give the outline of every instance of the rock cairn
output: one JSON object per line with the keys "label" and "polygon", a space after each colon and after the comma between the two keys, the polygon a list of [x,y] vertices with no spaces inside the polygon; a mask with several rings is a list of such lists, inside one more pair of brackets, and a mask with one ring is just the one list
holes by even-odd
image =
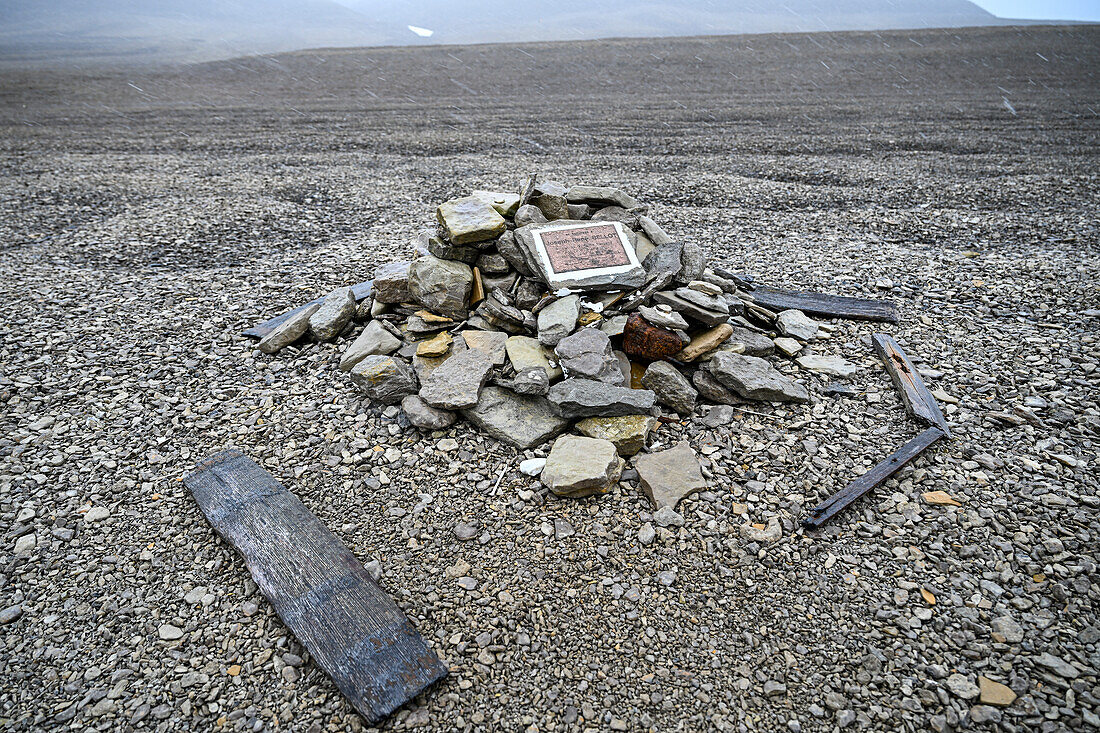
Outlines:
{"label": "rock cairn", "polygon": [[[482,190],[440,204],[436,212],[439,227],[419,233],[412,244],[412,259],[378,266],[369,295],[357,302],[351,288],[339,288],[294,314],[261,340],[259,349],[271,354],[305,336],[327,341],[354,334],[357,321],[366,323],[344,352],[339,366],[369,399],[383,405],[399,405],[412,426],[425,431],[443,430],[463,418],[496,438],[524,450],[554,440],[541,471],[542,480],[556,495],[574,497],[606,493],[620,480],[626,458],[645,450],[659,418],[690,419],[702,402],[731,406],[749,401],[807,401],[808,390],[766,359],[778,349],[792,358],[825,328],[798,311],[771,312],[756,305],[736,275],[709,265],[699,245],[671,238],[648,214],[648,207],[614,187],[561,184],[536,174],[520,194]],[[608,222],[635,257],[610,273],[594,267],[555,272],[539,237],[557,227]],[[706,486],[692,449],[683,443],[634,460],[641,486],[657,510],[674,511],[679,499]],[[707,422],[732,419],[732,409],[708,412]],[[774,342],[765,331],[781,334]]]}

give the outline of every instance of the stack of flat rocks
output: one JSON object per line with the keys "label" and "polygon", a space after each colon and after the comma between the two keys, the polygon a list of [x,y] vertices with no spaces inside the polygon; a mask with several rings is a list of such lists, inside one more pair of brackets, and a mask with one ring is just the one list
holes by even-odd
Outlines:
{"label": "stack of flat rocks", "polygon": [[[258,344],[269,354],[307,337],[323,341],[351,337],[338,364],[368,399],[383,405],[400,405],[409,423],[424,431],[444,430],[462,418],[502,441],[526,450],[553,441],[541,477],[556,495],[575,497],[608,492],[618,481],[626,459],[646,449],[660,415],[689,419],[705,404],[735,405],[750,401],[806,401],[810,397],[792,361],[768,357],[795,356],[828,329],[795,310],[775,314],[755,305],[742,278],[708,264],[700,245],[671,238],[649,215],[648,207],[616,187],[564,184],[535,174],[519,193],[478,190],[438,205],[435,227],[418,233],[411,245],[411,259],[378,266],[368,294],[357,299],[351,288],[339,288],[280,324]],[[684,444],[634,462],[654,506],[675,505],[680,497],[705,486],[692,450]],[[711,428],[714,415],[733,415],[729,408],[707,416]]]}

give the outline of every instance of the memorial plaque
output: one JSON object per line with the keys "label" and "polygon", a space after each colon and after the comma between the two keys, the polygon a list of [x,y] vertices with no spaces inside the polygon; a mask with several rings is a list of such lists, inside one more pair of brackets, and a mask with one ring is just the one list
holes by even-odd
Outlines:
{"label": "memorial plaque", "polygon": [[534,231],[535,246],[546,281],[552,287],[588,288],[637,287],[644,279],[644,273],[627,233],[620,222],[595,222],[591,223],[543,226]]}

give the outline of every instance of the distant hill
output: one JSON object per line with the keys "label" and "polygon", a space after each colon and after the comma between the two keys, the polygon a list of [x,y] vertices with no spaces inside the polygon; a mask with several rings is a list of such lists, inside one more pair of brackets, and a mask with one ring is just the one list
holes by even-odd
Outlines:
{"label": "distant hill", "polygon": [[[0,0],[0,60],[10,64],[177,61],[195,61],[321,47],[475,43],[588,39],[618,37],[683,36],[748,33],[999,25],[1007,23],[966,0],[645,0],[423,0],[416,2],[405,0],[161,0]],[[408,29],[410,25],[433,31],[430,37],[420,37]]]}

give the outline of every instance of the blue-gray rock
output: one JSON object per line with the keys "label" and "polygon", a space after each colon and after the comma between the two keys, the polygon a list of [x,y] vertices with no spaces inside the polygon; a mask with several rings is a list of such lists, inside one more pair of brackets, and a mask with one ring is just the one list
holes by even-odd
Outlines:
{"label": "blue-gray rock", "polygon": [[459,416],[454,412],[435,408],[423,401],[418,395],[412,394],[404,397],[401,402],[401,407],[410,423],[415,427],[424,430],[439,430],[444,429],[454,424]]}
{"label": "blue-gray rock", "polygon": [[391,356],[374,355],[366,357],[351,370],[352,381],[373,401],[386,405],[399,403],[404,397],[417,391],[417,379],[412,369],[406,362]]}
{"label": "blue-gray rock", "polygon": [[319,308],[321,304],[313,304],[292,315],[259,342],[258,347],[263,353],[273,354],[304,336],[309,327],[309,321],[314,312]]}
{"label": "blue-gray rock", "polygon": [[414,301],[437,314],[457,319],[464,319],[468,314],[468,305],[473,283],[473,272],[469,266],[460,262],[441,259],[430,255],[415,259],[409,267],[408,278],[409,294]]}
{"label": "blue-gray rock", "polygon": [[554,407],[556,413],[567,419],[574,419],[599,416],[608,417],[648,413],[655,406],[656,396],[651,390],[637,390],[603,383],[598,381],[574,378],[564,380],[552,386],[548,393],[548,399]]}
{"label": "blue-gray rock", "polygon": [[810,398],[806,388],[782,374],[763,359],[725,352],[718,352],[707,364],[712,375],[722,384],[741,396],[749,399],[768,401],[789,401],[804,402]]}
{"label": "blue-gray rock", "polygon": [[319,341],[330,341],[336,338],[339,334],[350,321],[356,311],[356,301],[351,287],[338,287],[325,296],[319,308],[309,318],[309,331],[314,338]]}
{"label": "blue-gray rock", "polygon": [[344,352],[338,367],[344,371],[349,371],[366,357],[373,355],[388,355],[400,348],[403,342],[387,330],[380,321],[375,320],[368,322],[363,331]]}
{"label": "blue-gray rock", "polygon": [[583,328],[575,333],[560,340],[555,348],[555,352],[559,359],[559,363],[566,376],[570,378],[589,379],[613,385],[622,385],[626,382],[618,360],[614,354],[607,334],[596,328]]}
{"label": "blue-gray rock", "polygon": [[471,407],[477,403],[480,391],[487,380],[492,364],[487,354],[481,350],[468,349],[453,356],[432,372],[423,382],[419,395],[428,405],[445,410],[456,410]]}
{"label": "blue-gray rock", "polygon": [[501,387],[489,386],[482,389],[477,404],[462,411],[463,417],[493,437],[522,449],[535,447],[560,434],[568,428],[570,421],[557,414],[545,397],[519,395]]}
{"label": "blue-gray rock", "polygon": [[654,392],[659,403],[670,408],[683,417],[693,414],[698,393],[676,367],[665,361],[655,361],[648,366],[641,379],[641,385]]}
{"label": "blue-gray rock", "polygon": [[580,298],[576,295],[570,295],[559,299],[541,309],[537,317],[538,331],[538,341],[546,346],[555,347],[564,338],[573,332],[576,327],[578,318],[580,314]]}

